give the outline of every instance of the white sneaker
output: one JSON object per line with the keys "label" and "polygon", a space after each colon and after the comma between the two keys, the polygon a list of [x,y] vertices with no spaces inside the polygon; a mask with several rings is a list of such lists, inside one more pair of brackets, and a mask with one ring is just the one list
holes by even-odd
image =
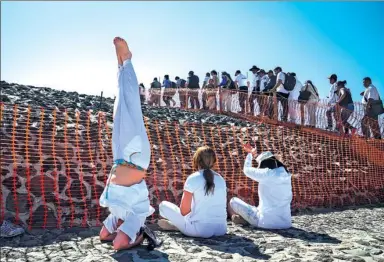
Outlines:
{"label": "white sneaker", "polygon": [[0,237],[8,238],[17,236],[25,233],[25,231],[22,227],[15,225],[8,221],[4,220],[3,223],[0,228]]}

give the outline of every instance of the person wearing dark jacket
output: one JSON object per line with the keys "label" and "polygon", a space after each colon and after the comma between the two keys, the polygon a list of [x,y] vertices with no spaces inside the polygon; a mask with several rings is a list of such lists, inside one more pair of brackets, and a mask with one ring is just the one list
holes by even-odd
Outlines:
{"label": "person wearing dark jacket", "polygon": [[196,75],[195,75],[193,71],[190,71],[189,74],[187,83],[188,93],[188,97],[190,100],[192,109],[200,109],[200,103],[198,97],[199,90],[200,88],[199,81],[199,77]]}
{"label": "person wearing dark jacket", "polygon": [[268,98],[266,99],[265,112],[267,117],[271,119],[273,118],[273,95],[270,91],[276,84],[276,74],[275,76],[272,70],[269,70],[268,73],[268,80],[266,84],[263,92]]}
{"label": "person wearing dark jacket", "polygon": [[337,89],[335,93],[338,95],[338,99],[336,103],[340,108],[340,114],[341,124],[344,129],[344,133],[345,135],[349,135],[349,133],[350,129],[353,135],[356,130],[348,121],[350,117],[354,111],[354,106],[351,92],[350,91],[345,85],[346,85],[347,81],[343,80],[345,81],[338,81],[337,84]]}

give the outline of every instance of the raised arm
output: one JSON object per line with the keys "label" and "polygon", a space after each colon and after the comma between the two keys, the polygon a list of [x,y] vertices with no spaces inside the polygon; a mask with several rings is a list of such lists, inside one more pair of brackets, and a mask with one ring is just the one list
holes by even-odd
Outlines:
{"label": "raised arm", "polygon": [[252,167],[252,163],[253,157],[252,153],[248,153],[248,154],[245,160],[244,165],[243,171],[245,175],[249,178],[258,182],[259,182],[265,177],[269,170],[265,168],[259,169],[261,168],[256,168]]}

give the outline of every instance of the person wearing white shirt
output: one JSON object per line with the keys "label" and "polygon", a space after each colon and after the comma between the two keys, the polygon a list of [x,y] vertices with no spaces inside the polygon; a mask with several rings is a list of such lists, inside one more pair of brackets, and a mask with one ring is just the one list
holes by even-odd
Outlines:
{"label": "person wearing white shirt", "polygon": [[158,225],[164,230],[178,230],[184,234],[191,237],[196,237],[209,238],[215,236],[221,236],[226,234],[227,230],[227,192],[226,183],[222,176],[212,170],[216,163],[216,157],[215,152],[209,147],[205,146],[197,149],[193,159],[193,168],[197,171],[189,176],[185,183],[180,208],[174,204],[167,201],[160,202],[159,209],[160,214],[164,219],[159,220]]}
{"label": "person wearing white shirt", "polygon": [[248,81],[248,84],[251,88],[251,94],[249,100],[250,105],[251,115],[254,115],[255,113],[255,100],[257,97],[259,90],[258,92],[258,88],[260,77],[259,79],[258,73],[260,69],[256,66],[254,65],[248,70],[252,72],[251,82]]}
{"label": "person wearing white shirt", "polygon": [[370,131],[371,129],[374,139],[381,139],[381,135],[380,128],[378,121],[378,117],[383,111],[383,104],[378,92],[377,88],[373,85],[370,77],[365,77],[363,80],[363,84],[366,89],[362,94],[363,98],[362,102],[364,106],[365,112],[364,117],[361,123],[363,135],[367,138],[371,137],[370,136]]}
{"label": "person wearing white shirt", "polygon": [[339,114],[337,111],[336,102],[337,102],[339,98],[336,91],[337,91],[337,80],[338,78],[336,74],[332,74],[332,75],[328,77],[329,81],[329,82],[331,86],[328,98],[328,106],[329,108],[326,112],[327,122],[328,124],[326,129],[331,130],[333,130],[333,122],[332,115],[334,116],[336,124],[336,130],[338,130],[338,126],[337,123],[339,120]]}
{"label": "person wearing white shirt", "polygon": [[262,152],[256,159],[258,164],[257,168],[252,167],[252,161],[257,151],[249,145],[245,145],[244,149],[248,154],[245,160],[243,172],[249,178],[258,182],[258,189],[259,203],[258,207],[252,206],[235,197],[230,200],[230,207],[229,211],[231,216],[231,220],[236,224],[250,224],[251,226],[269,229],[284,229],[292,227],[291,214],[292,188],[291,183],[291,175],[283,164],[270,152]]}
{"label": "person wearing white shirt", "polygon": [[245,113],[247,112],[246,107],[246,101],[248,97],[248,90],[247,77],[242,74],[240,70],[237,70],[235,73],[235,84],[236,84],[239,91],[239,102],[241,109],[241,113]]}
{"label": "person wearing white shirt", "polygon": [[[282,116],[281,120],[283,121],[287,121],[288,115],[288,102],[289,94],[290,92],[284,88],[285,78],[285,74],[282,70],[282,68],[278,66],[274,70],[275,75],[276,73],[276,84],[274,88],[272,88],[271,92],[275,92],[276,90],[276,96],[278,101],[281,103],[282,107]],[[277,103],[275,106],[278,107]]]}

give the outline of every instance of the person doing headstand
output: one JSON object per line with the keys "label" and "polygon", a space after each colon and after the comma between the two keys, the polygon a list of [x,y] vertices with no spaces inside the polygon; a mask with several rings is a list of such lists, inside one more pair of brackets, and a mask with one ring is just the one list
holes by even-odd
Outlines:
{"label": "person doing headstand", "polygon": [[284,165],[270,152],[262,152],[256,159],[259,168],[252,167],[252,160],[257,151],[250,146],[245,144],[244,149],[248,154],[245,160],[243,172],[246,176],[258,182],[259,207],[254,207],[235,197],[230,200],[230,205],[229,212],[231,216],[231,220],[236,224],[245,224],[249,223],[251,226],[269,229],[284,229],[292,227],[291,218],[291,210],[290,206],[292,198],[291,176]]}
{"label": "person doing headstand", "polygon": [[185,183],[180,208],[174,204],[166,201],[160,202],[159,209],[160,214],[164,219],[159,220],[158,225],[165,230],[179,230],[185,235],[192,237],[196,237],[209,238],[215,236],[221,236],[226,234],[227,230],[227,213],[226,206],[227,200],[226,183],[222,176],[212,170],[216,162],[216,157],[215,152],[209,147],[205,146],[197,149],[193,159],[193,168],[197,171],[189,176]]}
{"label": "person doing headstand", "polygon": [[104,190],[100,198],[100,205],[109,208],[110,214],[103,223],[103,226],[100,233],[100,239],[104,241],[113,241],[113,246],[115,250],[127,249],[138,245],[142,242],[146,232],[143,228],[149,229],[144,226],[146,218],[152,214],[154,210],[150,205],[149,198],[149,194],[146,183],[144,179],[146,171],[149,165],[151,153],[150,148],[150,144],[147,135],[140,103],[139,86],[135,72],[131,61],[132,55],[125,40],[117,36],[114,40],[118,63],[118,94],[115,101],[114,108],[114,125],[112,137],[113,165]]}

